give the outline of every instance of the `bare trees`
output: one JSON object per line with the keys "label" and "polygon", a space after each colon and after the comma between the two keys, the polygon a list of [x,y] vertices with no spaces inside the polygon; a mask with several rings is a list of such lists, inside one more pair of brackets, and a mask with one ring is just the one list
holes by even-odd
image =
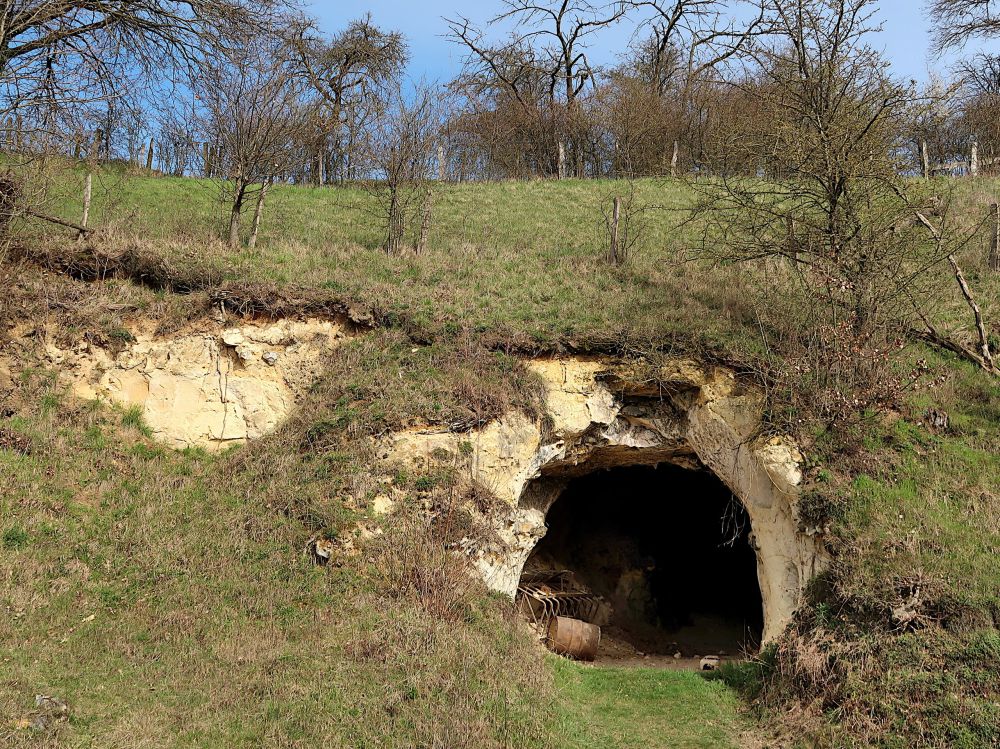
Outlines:
{"label": "bare trees", "polygon": [[298,157],[304,118],[300,104],[304,83],[289,63],[288,51],[278,40],[249,40],[240,52],[202,66],[193,84],[199,103],[197,116],[202,137],[215,145],[215,162],[212,170],[219,174],[222,193],[229,206],[228,238],[231,248],[239,246],[241,217],[250,201],[257,200],[250,245],[254,245],[269,185],[287,173]]}
{"label": "bare trees", "polygon": [[961,105],[960,128],[965,137],[975,143],[983,173],[1000,173],[1000,54],[980,53],[961,63],[958,68],[959,79],[958,95]]}
{"label": "bare trees", "polygon": [[[606,4],[553,0],[510,0],[483,30],[464,17],[450,21],[451,37],[467,51],[466,66],[455,87],[467,98],[469,112],[457,124],[468,148],[479,144],[482,160],[504,176],[593,176],[675,173],[682,158],[688,166],[699,159],[703,141],[719,112],[715,77],[719,69],[763,30],[763,15],[755,0],[623,0]],[[589,46],[598,34],[624,20],[635,23],[634,41],[619,66],[609,72],[596,68],[589,59]],[[490,30],[511,27],[510,38],[492,40]]]}
{"label": "bare trees", "polygon": [[365,169],[371,178],[364,185],[377,204],[377,216],[383,222],[386,252],[397,255],[402,250],[407,230],[420,214],[422,221],[420,244],[425,244],[430,220],[430,198],[428,182],[432,174],[442,119],[441,91],[421,84],[411,93],[398,89],[390,95],[385,110],[367,131],[363,147]]}
{"label": "bare trees", "polygon": [[922,274],[950,254],[945,233],[932,238],[914,220],[914,211],[896,158],[899,133],[903,131],[911,91],[893,80],[878,53],[866,44],[874,0],[773,0],[769,6],[772,38],[746,54],[751,75],[740,87],[760,103],[760,115],[733,133],[718,161],[736,158],[755,167],[697,187],[704,198],[697,215],[704,232],[704,252],[715,258],[746,263],[760,270],[764,294],[774,287],[786,306],[762,305],[761,316],[783,315],[794,309],[803,333],[797,371],[816,387],[811,405],[833,418],[864,410],[892,393],[891,355],[917,305]]}
{"label": "bare trees", "polygon": [[22,0],[3,4],[3,21],[0,25],[0,76],[2,108],[20,118],[23,128],[51,137],[59,134],[59,118],[69,111],[122,96],[123,88],[139,77],[160,77],[168,67],[188,65],[217,49],[230,32],[256,32],[268,25],[275,2],[248,3],[243,0],[137,0],[125,4],[116,0]]}
{"label": "bare trees", "polygon": [[[312,115],[314,132],[311,138],[312,182],[322,184],[331,176],[339,180],[348,179],[352,166],[351,159],[361,131],[379,112],[381,103],[399,79],[408,60],[407,45],[401,33],[381,30],[367,16],[350,23],[346,28],[327,39],[319,34],[311,22],[298,23],[290,35],[297,69],[308,82],[316,98]],[[327,154],[333,158],[327,168]]]}
{"label": "bare trees", "polygon": [[[468,50],[468,63],[473,76],[492,78],[493,87],[501,87],[526,111],[549,117],[549,131],[556,137],[548,146],[555,172],[559,172],[559,148],[564,139],[568,141],[570,162],[577,177],[584,176],[584,136],[580,120],[580,98],[587,86],[595,83],[595,73],[586,54],[589,38],[601,30],[618,22],[626,14],[626,4],[619,2],[598,6],[586,0],[503,0],[506,9],[492,19],[491,25],[511,21],[517,30],[509,42],[498,46],[487,45],[484,34],[465,17],[449,21],[452,38]],[[525,83],[543,85],[543,91],[535,91],[535,102],[525,99]],[[540,108],[537,93],[542,93],[544,98]],[[536,87],[529,84],[528,92]]]}

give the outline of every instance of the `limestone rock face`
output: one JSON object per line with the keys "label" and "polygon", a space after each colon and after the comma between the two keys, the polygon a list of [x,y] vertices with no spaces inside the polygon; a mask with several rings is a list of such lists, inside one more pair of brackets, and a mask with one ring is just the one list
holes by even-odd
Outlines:
{"label": "limestone rock face", "polygon": [[156,437],[177,448],[196,446],[214,449],[262,436],[277,427],[294,405],[300,394],[321,375],[324,356],[346,337],[340,325],[325,320],[280,321],[270,325],[247,325],[221,330],[202,330],[168,338],[142,335],[124,352],[114,357],[103,349],[87,347],[69,352],[52,349],[48,354],[79,396],[92,399],[102,397],[127,406],[138,406]]}
{"label": "limestone rock face", "polygon": [[[764,395],[742,383],[732,371],[687,360],[669,361],[658,375],[656,387],[633,381],[626,366],[579,359],[528,360],[525,365],[542,378],[546,386],[547,428],[515,412],[468,434],[414,430],[390,436],[380,443],[383,459],[420,465],[467,456],[472,476],[508,504],[510,512],[488,519],[500,545],[473,550],[473,559],[486,582],[494,589],[514,596],[525,562],[546,531],[545,516],[570,479],[602,468],[667,463],[712,470],[744,503],[751,520],[765,619],[764,641],[775,639],[792,618],[808,581],[828,563],[821,539],[800,531],[796,512],[801,478],[801,457],[790,438],[756,439],[764,407]],[[627,507],[617,506],[608,512],[628,512]]]}

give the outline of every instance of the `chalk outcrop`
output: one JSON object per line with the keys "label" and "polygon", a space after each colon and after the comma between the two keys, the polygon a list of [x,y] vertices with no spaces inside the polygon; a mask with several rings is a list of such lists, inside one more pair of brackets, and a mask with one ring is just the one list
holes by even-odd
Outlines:
{"label": "chalk outcrop", "polygon": [[[432,430],[414,430],[386,437],[380,448],[383,459],[423,466],[450,456],[468,455],[472,477],[490,489],[510,508],[503,516],[488,519],[502,543],[491,548],[472,550],[477,567],[490,587],[513,596],[526,560],[546,531],[545,516],[570,479],[607,467],[671,463],[698,470],[711,470],[740,498],[750,515],[765,617],[764,641],[774,639],[789,622],[801,600],[806,585],[828,563],[821,539],[800,529],[797,511],[802,459],[791,439],[758,437],[765,398],[726,368],[700,365],[691,361],[674,361],[663,366],[652,384],[622,364],[576,359],[526,361],[527,366],[544,380],[547,391],[547,420],[533,420],[520,413],[511,413],[468,435]],[[617,502],[608,512],[629,512],[627,503]]]}
{"label": "chalk outcrop", "polygon": [[[403,462],[418,467],[447,461],[468,466],[471,478],[492,491],[506,508],[481,519],[496,542],[467,548],[488,585],[513,596],[528,558],[546,531],[546,514],[571,479],[605,468],[671,463],[694,470],[711,470],[740,498],[750,518],[764,609],[764,640],[776,638],[799,606],[805,586],[828,562],[822,539],[798,520],[802,458],[790,438],[760,436],[764,395],[726,368],[678,358],[641,374],[625,362],[580,358],[526,360],[524,364],[546,384],[545,414],[536,419],[514,410],[472,432],[457,433],[439,429],[413,429],[384,437],[376,447],[386,464]],[[247,324],[236,327],[204,326],[168,338],[142,334],[118,355],[83,343],[70,351],[49,346],[48,357],[81,398],[103,398],[138,408],[156,437],[175,447],[202,446],[212,450],[259,437],[278,427],[307,388],[321,375],[326,359],[349,334],[339,323],[319,320],[283,321],[271,324]],[[392,512],[396,503],[388,496],[377,504],[379,513]],[[617,501],[607,512],[629,512],[628,502]]]}
{"label": "chalk outcrop", "polygon": [[335,323],[317,319],[194,331],[168,338],[142,334],[120,354],[112,355],[106,350],[84,344],[69,352],[48,346],[49,361],[59,366],[63,378],[69,381],[75,394],[86,399],[105,398],[122,405],[140,407],[144,420],[157,438],[177,448],[196,446],[215,449],[259,437],[276,428],[292,409],[300,395],[321,375],[325,357],[346,337],[343,327]]}

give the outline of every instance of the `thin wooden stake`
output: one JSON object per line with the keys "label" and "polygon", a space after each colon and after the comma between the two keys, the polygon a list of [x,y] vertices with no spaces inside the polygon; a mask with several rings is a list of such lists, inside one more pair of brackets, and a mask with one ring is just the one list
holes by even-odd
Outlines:
{"label": "thin wooden stake", "polygon": [[611,227],[610,262],[614,265],[618,265],[620,261],[619,229],[621,208],[621,197],[615,196],[613,203],[613,209]]}
{"label": "thin wooden stake", "polygon": [[987,263],[990,270],[996,273],[1000,273],[1000,204],[995,203],[991,206],[992,218],[991,245]]}
{"label": "thin wooden stake", "polygon": [[79,234],[79,238],[83,239],[88,226],[92,197],[92,191],[93,173],[88,170],[85,179],[83,198],[83,212],[81,222],[82,229]]}
{"label": "thin wooden stake", "polygon": [[432,192],[429,187],[425,192],[422,209],[422,217],[419,240],[415,250],[417,254],[423,254],[427,248],[431,223],[432,213]]}

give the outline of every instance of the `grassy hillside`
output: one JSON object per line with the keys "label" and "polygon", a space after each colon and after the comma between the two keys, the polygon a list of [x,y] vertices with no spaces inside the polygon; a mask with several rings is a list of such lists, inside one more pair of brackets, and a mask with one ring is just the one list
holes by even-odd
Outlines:
{"label": "grassy hillside", "polygon": [[[820,746],[987,747],[1000,743],[1000,389],[998,379],[923,345],[908,344],[899,367],[919,373],[890,409],[844,424],[816,424],[781,411],[808,453],[808,522],[828,527],[836,562],[785,639],[748,672],[726,675],[731,687],[684,674],[596,672],[538,656],[499,601],[467,583],[426,527],[386,525],[368,513],[379,484],[363,439],[409,423],[473,423],[510,409],[537,410],[538,387],[509,352],[593,343],[620,351],[700,349],[766,376],[781,362],[779,342],[796,317],[761,316],[760,276],[753,268],[713,266],[690,258],[696,238],[681,219],[692,194],[675,183],[642,182],[638,190],[654,210],[641,251],[621,269],[603,263],[599,208],[625,186],[596,182],[459,185],[438,190],[430,248],[420,257],[387,258],[359,190],[276,189],[257,252],[231,252],[218,241],[222,213],[209,182],[163,178],[102,174],[97,214],[103,232],[80,245],[64,231],[32,223],[23,239],[31,255],[95,257],[130,250],[158,259],[157,274],[184,279],[196,292],[182,295],[115,280],[90,284],[10,261],[0,308],[2,355],[16,363],[7,384],[0,369],[0,534],[0,607],[0,713],[14,718],[30,713],[34,693],[56,694],[72,702],[72,716],[38,735],[2,726],[0,738],[73,746],[436,746],[726,746],[746,729],[736,692],[749,698],[773,743],[810,739]],[[221,456],[170,452],[147,440],[135,415],[75,402],[61,391],[40,358],[47,338],[121,345],[131,321],[151,318],[167,331],[229,299],[269,300],[278,292],[291,310],[298,299],[344,301],[374,310],[382,329],[348,345],[289,423],[274,436]],[[1000,313],[1000,281],[985,270],[983,238],[967,245],[960,260],[995,332]],[[455,471],[398,478],[411,503],[453,502],[472,490]],[[943,330],[968,331],[967,310],[943,267],[932,315]],[[987,181],[953,183],[964,223],[972,225],[996,185]],[[317,534],[337,540],[338,563],[318,568],[304,549]],[[74,218],[77,173],[62,174],[52,210]],[[948,427],[931,425],[929,410],[948,413]],[[430,579],[412,579],[413,569],[430,570]]]}
{"label": "grassy hillside", "polygon": [[[692,674],[653,672],[611,691],[587,669],[545,658],[515,620],[511,605],[475,585],[460,562],[436,544],[433,530],[419,523],[378,521],[368,511],[384,477],[372,475],[367,437],[414,421],[453,420],[537,407],[537,387],[510,357],[448,344],[417,348],[393,330],[349,343],[291,421],[274,436],[221,455],[167,449],[148,439],[140,416],[99,403],[82,403],[69,396],[42,362],[42,336],[15,337],[5,328],[3,353],[18,365],[0,372],[0,534],[1,540],[0,733],[4,746],[120,746],[233,747],[325,745],[359,747],[601,747],[676,746],[658,733],[657,725],[694,746],[725,746],[741,727],[735,695]],[[133,312],[161,322],[187,301],[117,282],[91,286],[22,268],[3,299],[7,323],[47,325],[59,341],[81,340],[123,329]],[[457,505],[468,490],[459,471],[442,467],[425,475],[393,476],[404,503]],[[35,694],[55,695],[70,705],[70,716],[33,730]],[[338,550],[333,564],[318,567],[306,547],[317,536],[333,540]],[[700,710],[712,705],[716,717],[706,726]]]}
{"label": "grassy hillside", "polygon": [[[753,357],[765,356],[769,343],[762,340],[759,305],[774,306],[759,290],[776,281],[765,269],[750,266],[724,267],[694,259],[701,235],[685,220],[696,195],[678,180],[532,182],[436,186],[430,243],[424,255],[390,258],[381,249],[381,222],[372,199],[359,189],[283,186],[272,193],[257,251],[231,251],[220,241],[226,214],[216,182],[195,179],[135,177],[111,170],[102,174],[95,189],[94,221],[108,229],[101,246],[141,246],[169,259],[179,272],[207,275],[213,279],[312,288],[395,315],[423,332],[464,327],[530,343],[579,342],[591,339],[643,345],[677,340]],[[640,232],[631,262],[615,268],[605,262],[607,243],[603,216],[614,195],[628,195],[634,189]],[[931,190],[954,201],[958,225],[977,226],[1000,190],[992,180],[953,182],[933,182]],[[988,249],[985,230],[964,249],[961,260],[989,320],[1000,317],[1000,280],[982,272]],[[944,262],[929,277],[936,290],[930,314],[946,331],[969,327],[969,312]],[[79,219],[82,172],[72,170],[56,174],[51,211],[70,219]],[[50,226],[34,224],[31,228],[51,236]]]}

